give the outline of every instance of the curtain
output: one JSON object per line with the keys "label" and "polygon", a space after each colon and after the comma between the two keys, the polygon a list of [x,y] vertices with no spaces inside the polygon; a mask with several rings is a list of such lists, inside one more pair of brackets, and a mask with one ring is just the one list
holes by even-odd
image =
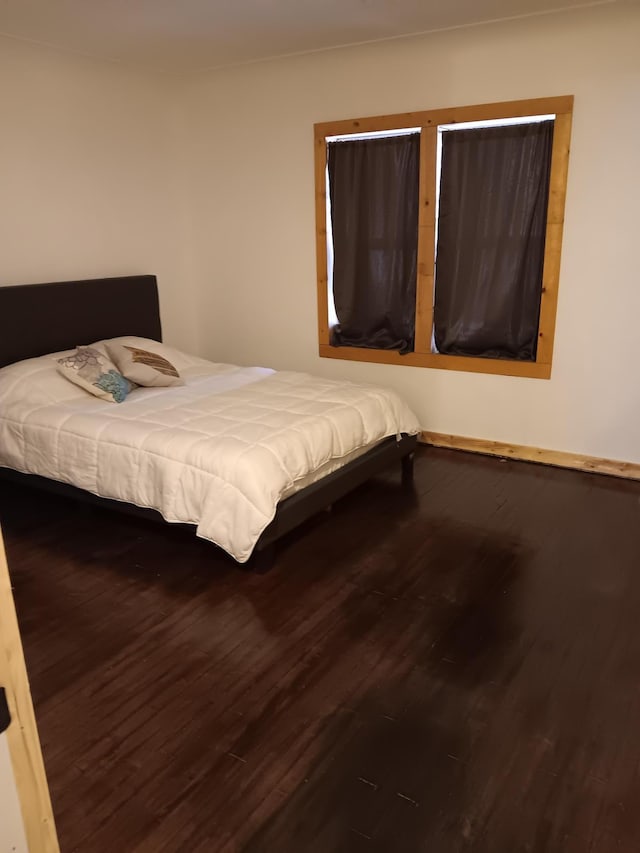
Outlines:
{"label": "curtain", "polygon": [[436,348],[440,353],[535,361],[538,331],[553,128],[553,120],[535,123],[465,130],[444,131],[443,136],[435,286],[434,331]]}
{"label": "curtain", "polygon": [[333,295],[338,323],[332,330],[331,345],[392,349],[405,353],[414,350],[414,336],[417,262],[420,133],[399,136],[365,140],[347,140],[328,143],[328,169],[333,251]]}

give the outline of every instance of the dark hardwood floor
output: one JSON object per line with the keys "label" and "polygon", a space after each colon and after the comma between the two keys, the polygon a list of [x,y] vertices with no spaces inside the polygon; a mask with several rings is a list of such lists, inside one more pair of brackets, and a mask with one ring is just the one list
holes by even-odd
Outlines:
{"label": "dark hardwood floor", "polygon": [[287,538],[270,574],[250,574],[186,533],[22,490],[0,488],[0,510],[62,853],[343,853],[525,853],[636,853],[640,848],[640,483],[426,448],[417,454],[414,495],[401,491],[398,470],[365,486]]}

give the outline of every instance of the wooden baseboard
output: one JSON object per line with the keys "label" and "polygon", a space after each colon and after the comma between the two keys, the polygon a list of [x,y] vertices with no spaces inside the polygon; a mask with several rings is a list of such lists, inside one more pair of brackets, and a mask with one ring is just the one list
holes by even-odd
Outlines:
{"label": "wooden baseboard", "polygon": [[418,439],[421,443],[434,446],[539,463],[554,466],[574,469],[630,479],[640,479],[640,463],[634,463],[525,446],[474,438],[423,431]]}

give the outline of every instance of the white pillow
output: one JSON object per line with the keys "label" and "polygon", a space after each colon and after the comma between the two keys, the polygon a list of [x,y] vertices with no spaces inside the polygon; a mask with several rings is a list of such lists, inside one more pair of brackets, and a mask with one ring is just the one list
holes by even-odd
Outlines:
{"label": "white pillow", "polygon": [[174,365],[166,358],[157,352],[131,345],[113,341],[105,343],[105,349],[121,373],[129,380],[140,386],[149,387],[165,387],[183,385],[183,381]]}
{"label": "white pillow", "polygon": [[5,415],[11,405],[26,403],[32,406],[40,406],[88,399],[85,391],[72,384],[58,372],[57,360],[73,354],[76,350],[68,350],[45,356],[25,360],[8,365],[0,369],[0,414]]}
{"label": "white pillow", "polygon": [[119,344],[147,350],[164,357],[175,367],[182,377],[186,378],[185,374],[195,368],[199,371],[202,368],[208,371],[211,366],[212,362],[180,350],[163,343],[151,339],[134,336],[121,336],[113,338],[101,340],[90,345],[106,353],[107,345]]}

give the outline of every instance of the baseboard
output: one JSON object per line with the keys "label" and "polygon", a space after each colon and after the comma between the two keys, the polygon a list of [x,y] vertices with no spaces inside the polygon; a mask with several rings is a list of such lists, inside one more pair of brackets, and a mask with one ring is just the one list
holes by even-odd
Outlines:
{"label": "baseboard", "polygon": [[423,431],[418,439],[421,443],[438,447],[453,449],[526,461],[631,479],[640,479],[640,463],[634,463],[569,453],[501,442]]}

